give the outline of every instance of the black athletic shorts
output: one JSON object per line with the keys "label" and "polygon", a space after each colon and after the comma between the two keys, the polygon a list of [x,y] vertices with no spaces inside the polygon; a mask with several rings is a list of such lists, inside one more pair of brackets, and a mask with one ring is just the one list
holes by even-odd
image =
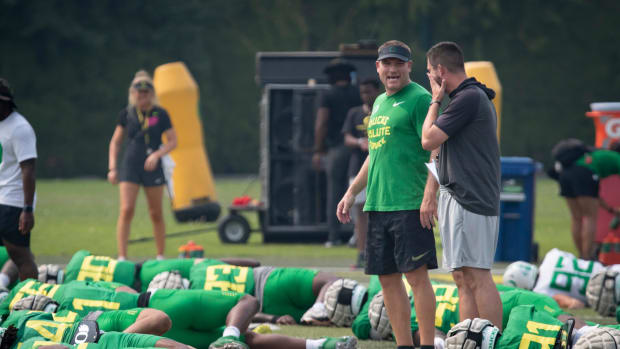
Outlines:
{"label": "black athletic shorts", "polygon": [[151,186],[160,186],[166,184],[165,178],[161,164],[161,159],[156,168],[152,171],[146,171],[144,168],[144,162],[142,161],[128,162],[130,161],[124,161],[119,174],[119,181],[130,182],[142,185],[146,187]]}
{"label": "black athletic shorts", "polygon": [[18,246],[25,247],[30,247],[30,232],[24,235],[19,230],[19,221],[22,210],[22,208],[0,204],[0,238]]}
{"label": "black athletic shorts", "polygon": [[429,270],[438,268],[436,253],[435,241],[433,231],[421,226],[419,210],[407,210],[403,211],[381,212],[369,211],[369,226],[366,243],[366,262],[365,273],[372,275],[383,275],[408,272],[417,269],[425,264]]}
{"label": "black athletic shorts", "polygon": [[574,165],[563,170],[559,175],[560,195],[567,198],[573,198],[586,196],[587,197],[599,197],[599,177],[589,169],[585,167],[577,165]]}

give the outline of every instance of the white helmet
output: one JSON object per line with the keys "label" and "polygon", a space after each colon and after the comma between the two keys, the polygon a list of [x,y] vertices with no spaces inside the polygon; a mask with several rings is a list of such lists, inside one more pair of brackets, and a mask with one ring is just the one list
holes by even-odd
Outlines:
{"label": "white helmet", "polygon": [[390,339],[392,332],[391,324],[388,317],[387,310],[384,303],[383,292],[381,291],[374,296],[369,305],[368,311],[368,315],[371,326],[371,333],[370,335],[372,339],[379,340]]}
{"label": "white helmet", "polygon": [[63,284],[64,272],[60,265],[54,264],[43,264],[38,267],[38,281],[45,283],[52,284]]}
{"label": "white helmet", "polygon": [[529,290],[533,289],[537,279],[538,275],[538,268],[536,265],[522,261],[516,261],[518,262],[511,263],[506,269],[503,276],[503,284],[509,286],[517,287]]}
{"label": "white helmet", "polygon": [[586,291],[586,297],[589,305],[602,316],[611,316],[615,314],[617,305],[620,301],[620,285],[618,284],[620,281],[619,272],[609,269],[605,269],[591,277],[588,283]]}
{"label": "white helmet", "polygon": [[148,289],[152,291],[153,290],[164,288],[165,289],[188,289],[190,285],[190,281],[182,276],[178,270],[173,270],[171,271],[165,271],[160,273],[156,275],[148,285]]}
{"label": "white helmet", "polygon": [[467,319],[455,325],[448,333],[445,341],[446,349],[493,349],[497,344],[501,335],[499,329],[493,325],[490,321],[484,319],[476,318],[474,319]]}
{"label": "white helmet", "polygon": [[616,349],[620,344],[620,330],[604,327],[597,327],[592,329],[580,337],[574,345],[572,349]]}
{"label": "white helmet", "polygon": [[356,281],[351,279],[339,279],[330,284],[325,295],[325,305],[329,319],[337,326],[346,327],[351,326],[354,319],[359,313],[367,297],[367,289]]}

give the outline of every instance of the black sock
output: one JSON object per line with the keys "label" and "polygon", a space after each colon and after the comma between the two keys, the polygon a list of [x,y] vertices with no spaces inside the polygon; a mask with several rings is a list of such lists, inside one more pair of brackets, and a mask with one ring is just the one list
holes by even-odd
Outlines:
{"label": "black sock", "polygon": [[434,345],[422,345],[421,344],[420,349],[434,349]]}
{"label": "black sock", "polygon": [[415,347],[413,346],[397,346],[397,349],[415,349]]}

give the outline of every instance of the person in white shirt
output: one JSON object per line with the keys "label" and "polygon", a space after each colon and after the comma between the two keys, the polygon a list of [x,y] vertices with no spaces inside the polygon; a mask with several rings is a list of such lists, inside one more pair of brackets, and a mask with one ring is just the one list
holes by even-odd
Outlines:
{"label": "person in white shirt", "polygon": [[[35,133],[31,126],[17,110],[13,95],[7,81],[0,78],[0,238],[11,259],[18,267],[20,280],[28,278],[37,278],[38,274],[33,254],[30,249],[30,241],[31,231],[34,225],[35,178],[36,140]],[[0,285],[3,280],[0,273]]]}

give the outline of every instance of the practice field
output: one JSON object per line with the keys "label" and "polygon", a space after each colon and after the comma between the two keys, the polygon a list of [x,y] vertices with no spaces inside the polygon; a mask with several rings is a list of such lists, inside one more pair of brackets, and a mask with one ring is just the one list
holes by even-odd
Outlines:
{"label": "practice field", "polygon": [[[37,187],[36,227],[33,232],[32,247],[39,263],[66,263],[74,252],[83,248],[99,255],[116,256],[115,228],[118,211],[118,188],[98,179],[78,179],[74,180],[38,180]],[[351,271],[347,268],[354,260],[357,251],[349,247],[326,248],[318,244],[262,244],[262,237],[258,232],[252,235],[248,244],[240,245],[224,245],[220,243],[213,223],[178,224],[173,217],[168,200],[164,199],[164,209],[168,233],[205,230],[197,234],[168,238],[166,244],[166,256],[174,259],[177,255],[177,248],[191,239],[205,248],[205,256],[212,257],[237,256],[257,258],[266,265],[315,267],[333,271],[339,275],[367,282],[368,278],[360,271]],[[557,194],[557,186],[553,181],[540,178],[536,184],[536,207],[534,240],[540,244],[540,258],[553,247],[575,253],[570,233],[570,223],[568,209],[563,201]],[[225,209],[235,196],[247,194],[254,198],[260,198],[260,182],[253,177],[216,178],[218,200]],[[309,338],[328,336],[351,335],[350,329],[285,326],[279,333]],[[152,236],[144,195],[140,193],[130,239]],[[142,260],[154,256],[155,250],[153,241],[130,244],[129,255],[131,259]],[[601,318],[588,308],[575,314],[597,322],[613,322],[612,318]],[[383,342],[364,341],[359,343],[361,348],[394,348],[394,342]],[[248,215],[252,226],[257,226],[256,215]],[[506,264],[498,264],[499,269]]]}

